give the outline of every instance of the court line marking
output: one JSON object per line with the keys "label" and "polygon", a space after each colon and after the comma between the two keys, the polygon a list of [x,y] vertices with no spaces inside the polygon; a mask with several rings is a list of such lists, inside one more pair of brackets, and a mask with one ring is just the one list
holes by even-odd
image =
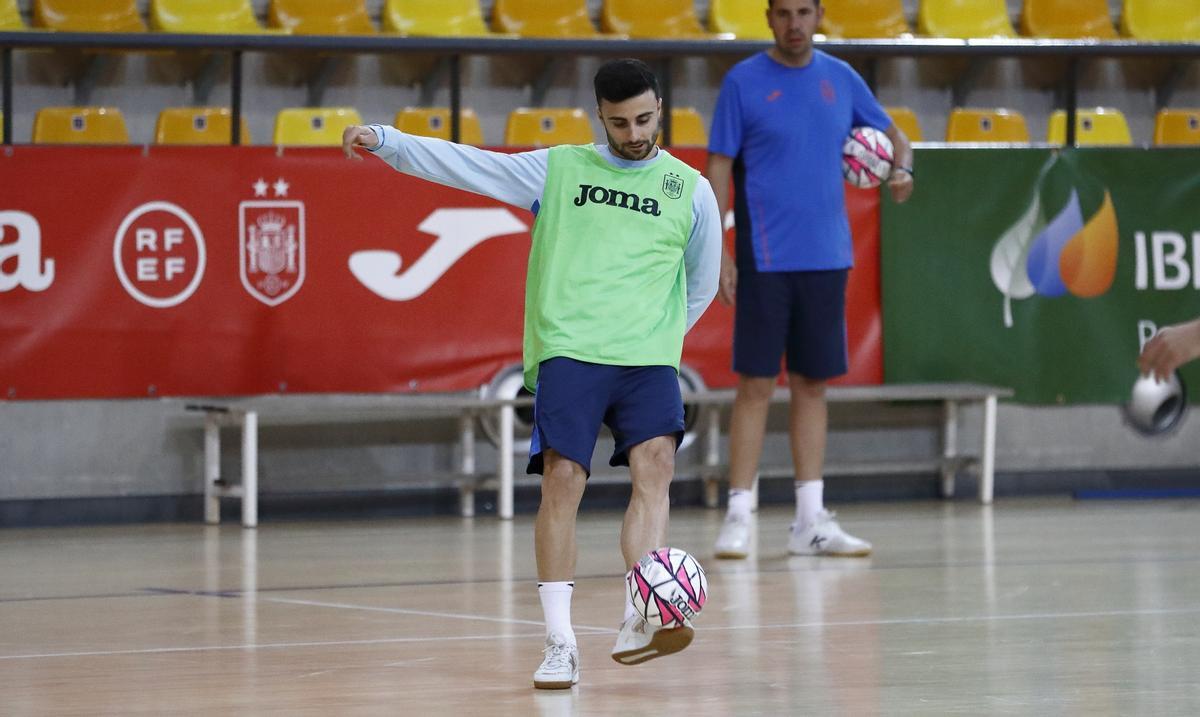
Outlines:
{"label": "court line marking", "polygon": [[[464,620],[471,620],[510,624],[530,625],[540,627],[544,626],[544,621],[538,620],[529,620],[476,615],[373,606],[295,599],[291,598],[259,597],[259,601],[309,606],[391,613]],[[617,634],[617,629],[589,626],[573,625],[574,629],[600,633],[606,633]]]}
{"label": "court line marking", "polygon": [[[544,631],[506,635],[479,635],[448,637],[420,637],[353,640],[202,646],[187,646],[118,650],[0,655],[0,661],[35,659],[199,652],[363,645],[395,644],[440,641],[475,641],[543,637]],[[1200,607],[1192,608],[1178,608],[1096,611],[1072,613],[1025,613],[1021,614],[847,621],[743,625],[697,628],[702,633],[722,631],[830,627],[944,624],[976,622],[1108,617],[1151,615],[1179,615],[1200,613]],[[587,636],[596,636],[600,633],[583,633]]]}

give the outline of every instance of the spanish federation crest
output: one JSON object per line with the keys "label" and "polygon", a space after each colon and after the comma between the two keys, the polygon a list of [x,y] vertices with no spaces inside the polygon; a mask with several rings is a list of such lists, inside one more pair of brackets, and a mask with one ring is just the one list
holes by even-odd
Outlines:
{"label": "spanish federation crest", "polygon": [[663,191],[670,199],[679,199],[682,195],[684,184],[683,178],[673,173],[669,173],[664,176],[663,183]]}
{"label": "spanish federation crest", "polygon": [[268,306],[276,306],[290,298],[300,289],[305,277],[305,220],[303,203],[298,201],[245,201],[240,204],[239,238],[240,272],[242,284],[251,295]]}

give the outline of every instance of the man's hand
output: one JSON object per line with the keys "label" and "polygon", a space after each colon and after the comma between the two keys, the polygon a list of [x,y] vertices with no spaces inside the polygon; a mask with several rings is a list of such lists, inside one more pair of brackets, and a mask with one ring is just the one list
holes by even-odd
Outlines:
{"label": "man's hand", "polygon": [[887,183],[893,198],[898,203],[902,203],[906,201],[911,197],[914,187],[913,175],[903,169],[897,168],[891,172],[890,178]]}
{"label": "man's hand", "polygon": [[355,147],[374,148],[379,144],[379,138],[374,130],[365,126],[349,126],[344,130],[342,146],[345,156],[349,159],[361,161],[362,157],[355,151]]}
{"label": "man's hand", "polygon": [[723,251],[722,254],[721,265],[719,277],[719,285],[718,298],[723,304],[734,307],[736,298],[737,272],[736,264],[729,254]]}
{"label": "man's hand", "polygon": [[1192,321],[1163,328],[1145,345],[1137,363],[1143,374],[1152,374],[1159,380],[1168,380],[1173,372],[1181,365],[1200,357],[1200,318]]}

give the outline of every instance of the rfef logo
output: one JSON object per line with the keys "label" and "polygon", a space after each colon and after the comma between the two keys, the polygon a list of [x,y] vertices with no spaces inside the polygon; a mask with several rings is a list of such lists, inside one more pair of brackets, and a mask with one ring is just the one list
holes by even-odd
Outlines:
{"label": "rfef logo", "polygon": [[[1066,177],[1068,193],[1060,208],[1052,214],[1048,211],[1052,205],[1046,196],[1054,192],[1050,180],[1062,185],[1063,176],[1050,176],[1058,162],[1056,158],[1047,163],[1040,174],[1028,206],[1022,216],[998,240],[991,254],[991,276],[996,287],[1004,296],[1004,321],[1006,328],[1013,325],[1011,301],[1025,299],[1035,295],[1051,298],[1069,294],[1082,298],[1099,297],[1109,290],[1115,277],[1118,251],[1118,228],[1117,217],[1110,192],[1090,179],[1072,174]],[[1091,206],[1084,212],[1085,202]]]}
{"label": "rfef logo", "polygon": [[192,295],[202,280],[207,260],[203,235],[195,220],[179,206],[168,202],[155,201],[138,206],[124,219],[115,236],[113,251],[114,268],[122,286],[136,301],[153,308],[168,308],[183,303]]}
{"label": "rfef logo", "polygon": [[240,275],[243,286],[254,298],[269,306],[277,306],[297,293],[305,279],[305,216],[303,203],[297,201],[277,200],[273,201],[245,201],[240,204]]}

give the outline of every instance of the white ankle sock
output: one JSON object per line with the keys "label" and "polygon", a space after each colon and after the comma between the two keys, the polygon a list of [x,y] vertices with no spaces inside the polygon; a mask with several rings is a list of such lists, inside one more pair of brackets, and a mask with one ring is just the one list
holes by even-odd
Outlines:
{"label": "white ankle sock", "polygon": [[803,530],[814,524],[820,512],[824,509],[823,502],[823,479],[814,481],[799,481],[795,482],[796,507],[796,518],[797,530]]}
{"label": "white ankle sock", "polygon": [[561,581],[557,582],[538,582],[538,590],[545,618],[547,637],[552,633],[560,634],[569,644],[576,644],[576,638],[571,623],[571,599],[574,586],[574,582]]}
{"label": "white ankle sock", "polygon": [[751,490],[729,489],[727,513],[737,515],[748,516],[751,514],[753,506],[753,493]]}

